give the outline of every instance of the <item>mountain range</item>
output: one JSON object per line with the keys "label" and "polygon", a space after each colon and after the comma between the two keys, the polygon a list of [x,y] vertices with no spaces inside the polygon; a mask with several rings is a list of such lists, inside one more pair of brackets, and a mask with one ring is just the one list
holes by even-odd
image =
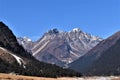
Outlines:
{"label": "mountain range", "polygon": [[94,36],[85,32],[84,32],[78,28],[76,28],[68,32],[64,31],[60,31],[56,29],[54,29],[50,30],[43,35],[39,40],[33,42],[32,40],[27,37],[23,37],[16,38],[10,29],[4,23],[0,22],[0,72],[7,73],[12,73],[26,75],[39,76],[46,77],[50,77],[71,76],[81,76],[81,74],[85,76],[103,76],[120,75],[120,31],[117,32],[111,36],[105,39],[99,38],[101,37]]}
{"label": "mountain range", "polygon": [[85,75],[89,75],[90,77],[90,75],[94,76],[92,75],[96,76],[94,75],[99,76],[105,76],[116,75],[120,75],[120,31],[118,31],[118,32],[114,34],[106,39],[102,41],[96,46],[83,56],[72,63],[68,65],[70,65],[69,69],[70,68],[76,71],[80,72]]}
{"label": "mountain range", "polygon": [[[80,73],[75,72],[72,70],[68,69],[64,69],[55,65],[51,64],[46,64],[48,63],[41,62],[35,59],[31,54],[32,53],[27,52],[22,46],[18,44],[17,40],[12,31],[2,22],[0,22],[0,72],[5,73],[11,73],[23,75],[36,76],[48,77],[52,77],[69,76],[81,76]],[[29,39],[28,41],[30,41]]]}
{"label": "mountain range", "polygon": [[33,42],[28,38],[27,37],[21,38],[17,38],[18,41],[20,45],[22,45],[27,51],[31,51],[32,54],[37,60],[52,64],[55,64],[59,66],[64,67],[68,65],[70,63],[74,61],[80,57],[84,55],[95,46],[101,41],[102,41],[102,38],[100,38],[96,36],[94,36],[85,32],[84,32],[78,28],[77,28],[73,29],[74,30],[68,32],[64,31],[60,31],[56,29],[54,29],[50,30],[43,35],[40,39],[34,42]]}
{"label": "mountain range", "polygon": [[93,76],[105,76],[116,75],[120,75],[120,44],[120,31],[117,32],[111,36],[105,39],[100,38],[89,34],[84,32],[78,28],[76,28],[71,31],[67,32],[63,31],[60,31],[56,29],[50,30],[43,35],[38,41],[34,42],[32,42],[33,46],[30,50],[31,50],[32,54],[37,60],[45,62],[52,64],[55,64],[59,66],[72,69],[78,72],[82,73],[82,75]]}

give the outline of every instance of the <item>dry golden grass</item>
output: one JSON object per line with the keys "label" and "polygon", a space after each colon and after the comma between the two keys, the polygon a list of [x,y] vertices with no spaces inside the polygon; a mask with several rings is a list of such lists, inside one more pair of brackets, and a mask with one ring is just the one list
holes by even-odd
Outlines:
{"label": "dry golden grass", "polygon": [[28,76],[16,75],[4,74],[0,73],[0,80],[57,80],[53,78],[49,78],[37,77],[32,77]]}
{"label": "dry golden grass", "polygon": [[6,74],[0,73],[0,80],[120,80],[120,76],[118,77],[110,76],[112,77],[91,77],[77,78],[73,77],[73,78],[68,77],[54,78],[50,78],[38,77],[24,76],[20,75],[16,75]]}

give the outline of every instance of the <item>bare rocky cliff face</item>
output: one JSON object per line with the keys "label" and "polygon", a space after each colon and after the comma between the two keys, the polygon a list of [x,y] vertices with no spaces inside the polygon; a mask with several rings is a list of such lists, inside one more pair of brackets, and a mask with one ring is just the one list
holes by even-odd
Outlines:
{"label": "bare rocky cliff face", "polygon": [[[59,66],[65,66],[70,63],[74,61],[80,57],[84,55],[91,49],[95,46],[101,41],[102,41],[102,39],[96,36],[94,36],[84,32],[78,28],[76,28],[71,31],[67,32],[63,31],[60,31],[56,29],[50,30],[43,35],[38,41],[34,42],[34,44],[32,48],[30,48],[33,54],[32,55],[37,59],[40,61],[46,62],[51,64],[55,64]],[[20,44],[22,43],[20,42],[19,42]],[[26,49],[28,50],[27,47]],[[24,44],[23,45],[24,47]]]}

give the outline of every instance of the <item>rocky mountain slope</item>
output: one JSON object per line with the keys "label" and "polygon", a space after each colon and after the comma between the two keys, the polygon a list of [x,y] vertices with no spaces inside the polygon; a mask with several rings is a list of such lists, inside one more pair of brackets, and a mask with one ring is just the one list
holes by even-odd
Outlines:
{"label": "rocky mountain slope", "polygon": [[[55,64],[59,66],[63,66],[62,67],[72,62],[85,54],[91,49],[95,46],[101,41],[102,41],[102,39],[98,37],[91,35],[82,31],[78,28],[76,28],[71,31],[67,32],[63,31],[59,31],[56,29],[50,30],[43,35],[38,41],[34,42],[34,45],[32,49],[31,47],[31,50],[33,54],[34,57],[40,61],[46,62],[48,63]],[[19,43],[21,43],[20,41]]]}
{"label": "rocky mountain slope", "polygon": [[19,50],[23,48],[19,48],[22,47],[16,42],[16,38],[13,34],[12,32],[4,23],[0,22],[0,46],[4,47],[12,51],[17,53],[18,51],[18,53],[22,51],[23,50]]}
{"label": "rocky mountain slope", "polygon": [[119,64],[120,60],[120,31],[116,33],[110,37],[105,40],[104,40],[101,42],[95,47],[91,50],[85,55],[80,58],[74,62],[70,64],[70,68],[75,70],[81,72],[86,75],[101,75],[99,76],[106,75],[119,75],[120,73],[120,62]]}
{"label": "rocky mountain slope", "polygon": [[30,39],[27,37],[22,37],[24,38],[20,37],[18,39],[17,37],[17,42],[18,40],[20,46],[21,44],[26,51],[27,49],[27,52],[31,53],[31,50],[34,45],[34,42]]}
{"label": "rocky mountain slope", "polygon": [[16,39],[16,38],[10,29],[2,22],[0,22],[0,72],[7,73],[12,73],[10,72],[17,74],[35,76],[50,77],[67,76],[80,76],[80,74],[76,72],[72,71],[74,70],[64,69],[54,65],[48,64],[41,62],[40,62],[37,60],[30,54],[26,51],[25,51],[23,47],[19,45]]}

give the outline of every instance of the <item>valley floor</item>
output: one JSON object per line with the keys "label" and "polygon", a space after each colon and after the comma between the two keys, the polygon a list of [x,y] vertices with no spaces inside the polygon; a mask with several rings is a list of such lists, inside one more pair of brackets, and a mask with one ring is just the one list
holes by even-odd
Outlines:
{"label": "valley floor", "polygon": [[88,77],[74,78],[67,77],[57,78],[51,78],[37,77],[26,76],[16,75],[6,74],[0,73],[0,80],[120,80],[120,76],[118,77],[111,76],[109,77]]}

